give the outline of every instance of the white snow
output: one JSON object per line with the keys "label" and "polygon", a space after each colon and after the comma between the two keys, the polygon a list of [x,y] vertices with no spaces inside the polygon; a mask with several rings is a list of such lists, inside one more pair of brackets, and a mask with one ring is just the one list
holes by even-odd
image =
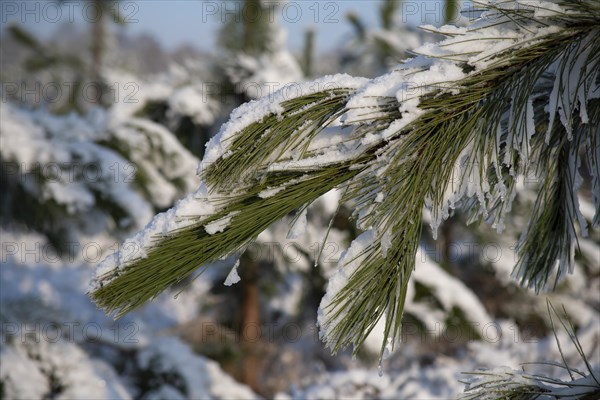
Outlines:
{"label": "white snow", "polygon": [[[467,321],[481,327],[493,321],[493,318],[488,314],[483,305],[478,299],[476,295],[463,283],[446,272],[434,262],[424,255],[424,252],[417,252],[423,255],[422,257],[417,256],[415,269],[411,278],[415,281],[427,287],[441,304],[446,312],[451,311],[455,307],[463,312]],[[414,303],[411,298],[407,298],[407,303],[405,307],[406,312],[412,313],[418,319],[423,315],[430,313],[435,315],[435,310],[429,310],[429,312],[422,310],[412,310]],[[435,322],[439,324],[445,322],[442,320],[436,320],[433,325],[428,325],[429,330],[435,327]],[[432,322],[431,318],[428,322]]]}
{"label": "white snow", "polygon": [[285,187],[275,187],[277,188],[272,188],[266,189],[260,192],[259,192],[258,196],[261,198],[265,199],[271,197],[275,195],[281,191],[285,189]]}
{"label": "white snow", "polygon": [[307,227],[307,208],[304,208],[296,218],[287,236],[287,239],[297,239],[301,237],[305,234]]}
{"label": "white snow", "polygon": [[203,226],[205,230],[210,236],[219,232],[223,232],[230,224],[231,220],[235,215],[239,214],[239,211],[234,211],[221,218]]}
{"label": "white snow", "polygon": [[326,76],[311,82],[302,83],[293,85],[293,90],[283,88],[277,91],[271,96],[267,96],[244,104],[233,111],[228,122],[223,125],[219,133],[211,139],[207,146],[203,163],[208,165],[216,161],[219,157],[226,156],[233,138],[235,134],[239,132],[249,125],[255,122],[260,121],[268,115],[279,115],[282,111],[281,102],[326,89],[349,88],[358,88],[368,80],[361,78],[356,78],[343,74],[338,74],[331,76]]}
{"label": "white snow", "polygon": [[[98,310],[86,295],[90,266],[86,264],[66,265],[49,256],[37,260],[33,257],[23,258],[21,254],[14,254],[3,245],[0,287],[0,301],[3,320],[0,377],[5,397],[21,399],[41,398],[50,391],[50,378],[64,386],[56,397],[61,399],[80,398],[118,398],[127,399],[136,397],[136,387],[131,385],[134,371],[119,374],[112,363],[112,351],[126,350],[138,355],[141,366],[158,373],[174,370],[184,378],[189,391],[186,396],[173,387],[162,389],[147,397],[168,393],[186,398],[192,393],[199,395],[204,392],[209,398],[258,398],[248,388],[235,382],[214,363],[195,353],[170,334],[165,338],[165,330],[196,318],[203,300],[214,283],[199,278],[194,280],[189,289],[178,294],[175,300],[172,293],[165,293],[146,306],[115,323]],[[18,235],[2,230],[3,243],[26,243],[28,249],[49,247],[44,238],[38,235]],[[94,353],[89,347],[94,337],[99,339],[97,346],[106,346],[102,352]],[[10,339],[6,336],[11,330],[17,334]],[[177,341],[171,344],[157,344],[155,340],[168,342]],[[31,340],[25,340],[27,330]]]}
{"label": "white snow", "polygon": [[199,125],[209,125],[214,122],[216,114],[217,105],[209,96],[205,91],[205,85],[199,84],[200,85],[187,86],[177,89],[168,99],[168,103],[171,108],[171,112],[176,115],[185,115],[190,116],[195,123]]}
{"label": "white snow", "polygon": [[225,287],[226,286],[231,286],[234,284],[238,283],[241,279],[238,273],[238,268],[240,263],[238,259],[231,269],[224,282]]}
{"label": "white snow", "polygon": [[142,367],[151,368],[160,373],[175,373],[182,379],[185,386],[185,393],[183,397],[197,399],[211,398],[218,399],[257,399],[256,395],[246,386],[236,382],[230,376],[223,372],[216,362],[194,354],[189,347],[175,337],[166,337],[156,339],[143,351],[138,354],[138,361]]}
{"label": "white snow", "polygon": [[[0,352],[2,359],[0,366],[0,380],[3,384],[3,394],[8,397],[22,400],[39,398],[43,397],[49,384],[48,377],[44,376],[34,361],[28,357],[25,350],[21,347],[3,346]],[[27,382],[27,385],[23,385],[22,382]]]}
{"label": "white snow", "polygon": [[[84,117],[73,115],[61,119],[43,110],[32,112],[18,109],[10,104],[5,104],[1,117],[2,135],[2,156],[4,161],[16,163],[18,171],[16,178],[28,193],[46,202],[53,201],[64,207],[66,212],[74,216],[78,213],[95,211],[90,217],[89,225],[108,225],[112,217],[102,214],[97,205],[100,191],[103,197],[102,201],[119,207],[126,213],[132,228],[136,229],[147,223],[153,212],[150,206],[131,186],[135,176],[135,166],[115,152],[92,141],[104,138],[104,126],[95,126],[91,120],[97,119],[93,112]],[[69,228],[74,232],[83,230],[77,224],[70,224]]]}

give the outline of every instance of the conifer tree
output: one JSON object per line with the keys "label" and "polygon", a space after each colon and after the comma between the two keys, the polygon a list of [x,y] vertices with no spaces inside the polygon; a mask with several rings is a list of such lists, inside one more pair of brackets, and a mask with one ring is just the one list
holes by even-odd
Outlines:
{"label": "conifer tree", "polygon": [[384,74],[402,59],[406,59],[409,55],[408,51],[423,42],[425,31],[419,31],[405,23],[398,20],[403,8],[401,0],[386,0],[379,6],[379,26],[375,28],[368,28],[366,23],[356,14],[351,12],[346,16],[354,31],[354,36],[342,50],[340,67],[348,73],[371,77]]}

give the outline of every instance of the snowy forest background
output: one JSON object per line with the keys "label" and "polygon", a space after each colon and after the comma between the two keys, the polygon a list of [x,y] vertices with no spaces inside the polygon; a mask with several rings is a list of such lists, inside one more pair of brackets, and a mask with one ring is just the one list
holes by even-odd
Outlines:
{"label": "snowy forest background", "polygon": [[[247,10],[265,10],[272,6],[260,0],[238,2],[212,2],[219,7],[226,3],[238,4],[239,16],[223,22],[212,51],[199,51],[192,43],[167,52],[152,35],[132,36],[127,33],[126,2],[92,2],[103,17],[84,25],[63,24],[51,38],[36,37],[26,24],[5,24],[1,34],[1,200],[1,255],[0,304],[1,339],[0,398],[218,398],[453,398],[463,392],[469,371],[503,366],[521,370],[522,363],[563,360],[574,367],[582,367],[582,356],[548,304],[569,315],[587,360],[597,367],[600,361],[600,234],[596,231],[578,241],[575,269],[553,292],[537,294],[520,286],[510,275],[516,260],[514,248],[523,227],[518,225],[534,207],[536,179],[522,178],[512,212],[514,221],[501,236],[489,226],[470,226],[458,212],[442,224],[436,240],[425,226],[405,310],[401,346],[378,367],[381,338],[375,329],[355,359],[346,351],[332,357],[319,339],[315,315],[327,281],[357,231],[345,218],[352,212],[340,202],[340,192],[329,192],[300,216],[293,215],[267,229],[240,259],[238,284],[226,259],[115,322],[96,307],[86,294],[94,266],[118,249],[123,240],[144,227],[152,218],[198,187],[204,145],[220,128],[236,106],[322,75],[344,72],[357,76],[376,77],[411,55],[410,50],[441,37],[402,21],[403,1],[373,1],[380,19],[376,25],[368,24],[356,13],[340,16],[339,22],[352,28],[337,50],[323,54],[315,52],[318,23],[306,30],[302,51],[288,50],[280,12],[253,14]],[[435,21],[416,22],[465,24],[468,14],[458,14],[459,2],[447,1]],[[548,364],[524,365],[526,372],[566,379],[571,371]],[[582,186],[581,214],[591,224],[595,211],[588,182]],[[423,2],[410,2],[415,7],[425,7]]]}

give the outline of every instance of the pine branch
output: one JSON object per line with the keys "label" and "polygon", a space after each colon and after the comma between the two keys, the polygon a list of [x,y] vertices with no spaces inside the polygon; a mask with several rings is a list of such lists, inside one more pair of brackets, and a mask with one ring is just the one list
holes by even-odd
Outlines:
{"label": "pine branch", "polygon": [[[535,170],[541,183],[539,203],[521,247],[517,271],[523,282],[540,290],[555,270],[559,279],[572,265],[572,248],[576,239],[575,220],[583,232],[587,228],[578,210],[579,149],[585,154],[597,189],[598,146],[597,99],[600,95],[600,8],[594,0],[545,2],[542,9],[515,2],[485,2],[483,15],[468,28],[441,28],[450,37],[441,43],[416,50],[421,55],[374,81],[345,77],[330,77],[301,86],[299,96],[287,97],[285,92],[240,107],[207,149],[203,177],[209,188],[198,195],[211,212],[191,207],[196,213],[183,222],[182,213],[193,199],[157,220],[141,237],[131,242],[144,250],[144,254],[120,255],[114,262],[104,265],[94,283],[92,297],[102,307],[121,316],[209,262],[238,253],[264,229],[293,210],[303,207],[334,187],[348,186],[343,201],[353,204],[358,228],[364,231],[341,259],[318,311],[322,337],[334,352],[353,344],[355,353],[381,317],[386,319],[381,355],[399,335],[408,281],[414,268],[423,208],[431,209],[433,231],[454,208],[465,207],[473,216],[494,223],[500,231],[515,194],[517,178]],[[319,144],[319,134],[342,122],[335,143]],[[169,220],[174,220],[185,227],[175,230]],[[206,226],[222,227],[216,232]]]}
{"label": "pine branch", "polygon": [[[105,261],[99,269],[92,286],[92,299],[107,312],[121,316],[153,298],[166,288],[182,281],[203,265],[240,253],[253,240],[272,223],[284,217],[292,211],[310,203],[325,193],[360,172],[356,165],[369,156],[368,152],[354,154],[350,159],[318,164],[306,160],[319,155],[305,150],[305,157],[296,161],[288,158],[270,158],[266,163],[255,162],[252,166],[254,174],[246,174],[242,154],[254,151],[254,143],[264,144],[259,137],[265,132],[284,132],[287,136],[276,136],[270,146],[275,155],[280,144],[288,146],[284,139],[294,138],[298,147],[303,135],[311,135],[316,128],[288,116],[303,107],[310,114],[321,98],[332,99],[329,91],[322,93],[312,93],[287,100],[281,104],[285,118],[270,112],[261,121],[254,121],[242,128],[233,144],[237,151],[227,150],[230,157],[221,157],[204,172],[207,182],[225,183],[225,192],[213,185],[210,193],[203,189],[167,213],[157,216],[145,232],[125,243],[121,251]],[[335,112],[329,112],[329,118],[320,115],[321,129],[337,116]],[[271,100],[265,99],[262,104],[268,109],[272,108]],[[336,103],[329,103],[334,111],[341,106]],[[345,97],[337,96],[336,101],[343,104]],[[222,175],[221,167],[228,172],[227,179]],[[237,191],[230,190],[229,185],[237,187]],[[304,161],[307,166],[303,167],[300,161]],[[352,80],[348,83],[362,81]]]}
{"label": "pine branch", "polygon": [[[581,55],[582,42],[594,48],[600,44],[600,32],[596,29],[567,29],[520,42],[491,57],[482,69],[477,69],[443,89],[432,89],[419,99],[421,115],[403,128],[387,134],[388,146],[384,147],[370,169],[371,176],[367,178],[360,176],[353,181],[347,197],[356,201],[358,225],[365,229],[370,227],[376,232],[374,243],[360,253],[361,264],[333,299],[326,297],[321,305],[323,312],[320,319],[325,339],[334,352],[351,344],[359,348],[379,319],[386,315],[385,337],[381,352],[398,336],[407,283],[414,266],[423,206],[428,203],[432,210],[435,231],[440,221],[448,216],[449,210],[464,197],[476,196],[476,211],[493,220],[501,220],[502,216],[489,213],[506,211],[507,198],[511,198],[516,176],[527,174],[533,136],[537,133],[528,126],[533,96],[539,96],[539,83],[555,62],[563,64]],[[572,226],[575,204],[572,200],[565,206],[565,201],[577,195],[572,185],[558,189],[561,194],[548,201],[545,208],[537,208],[548,218],[561,220],[565,228],[557,229],[548,223],[529,235],[520,250],[520,260],[516,271],[526,271],[523,280],[539,289],[545,285],[558,260],[557,278],[561,277],[572,264],[572,248],[576,238]],[[538,132],[535,149],[553,161],[554,165],[563,165],[553,157],[552,146],[544,145],[544,132]],[[448,187],[455,165],[461,165],[459,185]],[[493,189],[487,188],[488,171],[494,168],[500,174],[503,169],[509,171],[493,178]],[[544,172],[553,191],[556,174],[560,172],[555,168]],[[553,138],[576,148],[557,127]],[[390,250],[382,257],[380,243],[385,239],[391,242]],[[580,82],[590,78],[581,73]],[[587,60],[600,68],[597,60]],[[541,233],[548,236],[546,240],[540,240]],[[462,69],[468,69],[470,64],[466,62]],[[377,205],[377,196],[384,200]],[[347,264],[341,263],[340,268],[348,268]],[[488,211],[487,202],[494,206]],[[566,101],[577,104],[574,98]]]}
{"label": "pine branch", "polygon": [[231,138],[231,148],[236,150],[231,154],[218,159],[205,170],[204,178],[209,185],[213,185],[224,190],[230,190],[256,177],[259,169],[270,162],[274,162],[287,154],[298,151],[297,159],[304,156],[311,139],[332,121],[336,119],[344,109],[345,100],[354,89],[341,88],[317,92],[293,99],[283,101],[280,105],[284,111],[280,113],[270,112],[259,121],[253,122],[244,128],[237,134]]}
{"label": "pine branch", "polygon": [[[157,243],[145,256],[136,258],[119,269],[97,277],[99,288],[92,293],[93,300],[103,309],[120,317],[151,299],[167,287],[177,284],[203,265],[240,253],[253,240],[272,223],[284,217],[290,212],[319,197],[339,184],[347,180],[358,172],[351,169],[352,164],[347,162],[334,165],[311,172],[304,171],[267,173],[264,181],[244,195],[235,195],[229,198],[218,196],[216,200],[226,203],[222,210],[207,218],[193,223],[183,229],[170,232],[168,236],[163,238],[159,236],[153,238]],[[209,234],[207,226],[230,217],[230,223],[222,231]],[[260,197],[260,192],[266,188],[283,186],[287,187],[268,199]]]}
{"label": "pine branch", "polygon": [[565,370],[569,373],[571,381],[564,381],[556,378],[514,370],[506,367],[467,373],[471,378],[466,382],[467,386],[461,399],[475,400],[480,399],[534,399],[538,398],[559,399],[590,399],[597,398],[600,394],[600,370],[592,368],[582,348],[572,323],[567,319],[566,314],[561,316],[548,301],[548,312],[551,322],[553,313],[567,333],[570,339],[587,371],[579,371],[568,364],[564,356],[561,344],[556,333],[557,328],[552,321],[552,328],[556,339],[556,343],[562,358],[562,363],[548,362],[538,362],[528,363],[525,365],[549,365]]}

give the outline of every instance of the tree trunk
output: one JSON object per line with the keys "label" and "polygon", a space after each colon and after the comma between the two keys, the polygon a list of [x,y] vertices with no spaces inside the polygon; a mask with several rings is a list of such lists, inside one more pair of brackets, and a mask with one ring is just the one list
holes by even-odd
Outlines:
{"label": "tree trunk", "polygon": [[258,263],[254,260],[252,260],[247,257],[243,257],[243,262],[241,266],[242,274],[242,286],[241,323],[240,330],[243,354],[241,361],[241,381],[250,387],[256,392],[260,392],[259,378],[261,369],[260,361],[261,323],[259,291],[258,282],[259,274]]}
{"label": "tree trunk", "polygon": [[244,27],[244,51],[249,54],[253,54],[258,53],[260,49],[258,41],[258,33],[260,28],[259,25],[264,11],[260,0],[246,0],[243,7],[242,16]]}
{"label": "tree trunk", "polygon": [[444,15],[444,24],[456,24],[460,12],[460,8],[458,0],[446,0],[445,4]]}
{"label": "tree trunk", "polygon": [[105,14],[107,11],[104,6],[102,0],[94,0],[95,10],[99,13],[96,19],[92,23],[92,43],[91,47],[92,55],[92,61],[90,71],[90,79],[95,85],[98,91],[97,95],[87,100],[93,103],[99,103],[102,95],[101,74],[104,57],[105,48],[104,44],[105,38],[105,21],[106,17]]}
{"label": "tree trunk", "polygon": [[303,58],[302,63],[305,76],[310,77],[313,73],[313,56],[314,50],[315,32],[313,28],[308,28],[305,32],[305,40],[303,54]]}

